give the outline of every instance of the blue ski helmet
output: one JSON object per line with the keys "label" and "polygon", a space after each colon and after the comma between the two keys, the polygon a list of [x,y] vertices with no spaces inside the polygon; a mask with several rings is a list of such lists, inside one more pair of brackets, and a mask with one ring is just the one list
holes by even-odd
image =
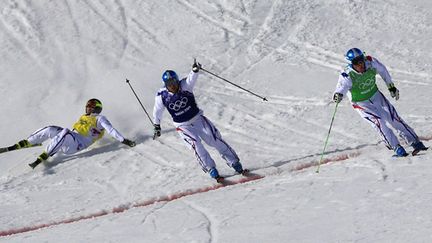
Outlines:
{"label": "blue ski helmet", "polygon": [[166,84],[168,83],[166,82],[172,81],[170,82],[176,81],[174,82],[179,82],[178,76],[175,71],[169,70],[167,70],[163,73],[162,78],[163,82]]}
{"label": "blue ski helmet", "polygon": [[351,49],[347,51],[346,56],[345,54],[346,59],[352,63],[354,59],[359,60],[364,60],[364,52],[357,48],[351,48]]}

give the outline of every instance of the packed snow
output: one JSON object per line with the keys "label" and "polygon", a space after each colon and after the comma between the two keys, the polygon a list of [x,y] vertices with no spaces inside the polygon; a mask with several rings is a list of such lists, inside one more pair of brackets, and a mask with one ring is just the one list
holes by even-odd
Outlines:
{"label": "packed snow", "polygon": [[[316,171],[335,106],[331,99],[340,72],[347,63],[343,55],[349,48],[356,47],[377,58],[388,67],[401,97],[398,101],[392,100],[382,80],[378,79],[379,86],[408,124],[414,128],[428,147],[432,138],[432,108],[428,102],[432,91],[432,53],[430,49],[432,30],[432,2],[425,0],[402,1],[316,0],[171,1],[165,0],[80,0],[50,1],[0,0],[0,45],[1,147],[12,145],[45,125],[56,125],[69,128],[83,114],[86,100],[99,97],[103,104],[103,113],[123,135],[137,142],[137,147],[130,148],[107,136],[85,151],[69,156],[58,154],[33,170],[28,166],[45,148],[37,147],[0,154],[0,242],[276,242],[432,242],[432,182],[432,154],[429,150],[414,157],[394,158],[375,132],[352,108],[346,99],[339,105],[320,172]],[[156,92],[162,86],[161,75],[164,70],[173,69],[183,78],[189,73],[195,57],[206,69],[267,98],[267,102],[206,73],[201,73],[194,91],[200,107],[238,154],[244,166],[263,178],[222,188],[201,169],[192,153],[178,136],[166,111],[162,124],[162,137],[153,141],[153,127],[125,81],[129,79],[147,111],[151,113]],[[221,174],[235,181],[240,180],[213,149],[209,148]]]}

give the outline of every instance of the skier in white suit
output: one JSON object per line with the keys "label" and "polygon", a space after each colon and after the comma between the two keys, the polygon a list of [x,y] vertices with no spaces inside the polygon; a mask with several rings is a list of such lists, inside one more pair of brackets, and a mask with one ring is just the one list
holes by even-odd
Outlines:
{"label": "skier in white suit", "polygon": [[403,157],[408,155],[406,151],[399,141],[398,138],[388,124],[396,130],[400,136],[405,142],[413,147],[412,155],[416,155],[420,150],[428,150],[421,141],[415,132],[399,115],[394,107],[379,90],[376,84],[376,74],[380,75],[386,84],[391,96],[397,100],[399,99],[399,91],[395,86],[388,71],[385,66],[376,59],[370,56],[365,56],[363,52],[357,48],[353,48],[347,51],[346,58],[350,63],[346,70],[340,74],[337,86],[333,96],[335,102],[339,103],[345,95],[349,92],[351,102],[353,107],[365,120],[369,122],[380,135],[388,148],[394,150],[395,154],[394,156]]}
{"label": "skier in white suit", "polygon": [[211,177],[220,182],[224,179],[219,174],[214,161],[202,143],[202,140],[209,145],[215,148],[227,162],[228,166],[232,167],[235,171],[242,174],[246,172],[243,168],[235,151],[223,140],[221,135],[217,129],[209,119],[203,115],[203,111],[197,106],[193,92],[193,89],[196,83],[201,64],[194,62],[192,69],[187,78],[180,80],[175,72],[171,70],[167,70],[163,73],[162,77],[165,87],[159,90],[156,95],[153,113],[155,127],[154,128],[154,139],[162,134],[160,124],[162,116],[164,110],[167,109],[172,118],[177,131],[181,137],[190,149],[194,150],[196,157],[204,172],[209,173]]}
{"label": "skier in white suit", "polygon": [[3,148],[5,152],[34,146],[35,145],[40,144],[48,139],[52,139],[47,146],[45,151],[32,163],[28,165],[34,169],[39,164],[60,151],[66,154],[73,154],[87,148],[96,141],[103,137],[105,131],[111,136],[120,142],[131,147],[135,146],[135,142],[125,138],[113,127],[106,117],[100,114],[102,110],[102,103],[97,99],[92,98],[88,101],[85,108],[86,113],[80,117],[78,121],[73,126],[73,130],[56,126],[47,126],[38,130],[32,134],[26,139],[20,141],[16,144],[6,148]]}

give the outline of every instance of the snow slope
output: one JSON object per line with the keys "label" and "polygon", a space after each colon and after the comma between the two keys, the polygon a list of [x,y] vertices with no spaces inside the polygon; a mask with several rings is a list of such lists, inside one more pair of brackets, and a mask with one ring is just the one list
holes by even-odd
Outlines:
{"label": "snow slope", "polygon": [[[432,90],[431,53],[429,49],[432,33],[432,4],[427,0],[353,1],[342,0],[242,1],[166,1],[111,0],[47,1],[8,0],[0,2],[0,47],[1,146],[9,146],[41,127],[53,124],[69,128],[84,111],[84,103],[94,96],[102,100],[105,114],[124,135],[137,141],[137,147],[128,148],[107,137],[88,150],[72,156],[58,155],[32,172],[26,163],[32,162],[44,148],[40,147],[0,154],[0,242],[351,242],[431,242],[431,153],[400,159],[393,158],[374,132],[344,100],[339,107],[327,150],[326,163],[317,175],[314,165],[319,158],[334,108],[331,97],[340,70],[346,65],[343,55],[352,46],[361,48],[387,65],[401,94],[401,100],[393,102],[401,115],[429,145],[432,138],[432,109],[428,102]],[[124,80],[128,77],[147,109],[151,112],[155,93],[161,85],[160,76],[165,69],[175,69],[182,77],[189,72],[194,57],[206,68],[269,99],[265,102],[206,74],[201,74],[195,92],[199,105],[219,129],[224,137],[236,150],[245,166],[265,177],[252,182],[220,188],[201,171],[193,155],[178,137],[166,113],[162,123],[163,135],[153,142],[151,125]],[[234,174],[212,149],[221,174]],[[381,89],[387,94],[383,83],[379,81]]]}

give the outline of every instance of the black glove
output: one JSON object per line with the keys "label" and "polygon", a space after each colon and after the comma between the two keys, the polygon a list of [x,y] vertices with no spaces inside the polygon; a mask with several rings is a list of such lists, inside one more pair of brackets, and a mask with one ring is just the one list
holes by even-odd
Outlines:
{"label": "black glove", "polygon": [[135,142],[125,138],[122,143],[130,147],[132,147],[136,146],[136,143]]}
{"label": "black glove", "polygon": [[398,100],[399,98],[399,90],[395,87],[393,83],[391,83],[387,85],[388,87],[388,89],[390,93],[391,97],[395,98],[395,100]]}
{"label": "black glove", "polygon": [[335,93],[333,97],[333,101],[336,103],[340,103],[341,102],[343,98],[343,94],[339,93]]}
{"label": "black glove", "polygon": [[194,62],[192,66],[192,71],[196,73],[197,72],[201,69],[201,64],[197,62],[196,63],[196,59],[194,59]]}
{"label": "black glove", "polygon": [[156,138],[161,136],[161,129],[160,124],[154,124],[154,131],[153,140],[157,139]]}

